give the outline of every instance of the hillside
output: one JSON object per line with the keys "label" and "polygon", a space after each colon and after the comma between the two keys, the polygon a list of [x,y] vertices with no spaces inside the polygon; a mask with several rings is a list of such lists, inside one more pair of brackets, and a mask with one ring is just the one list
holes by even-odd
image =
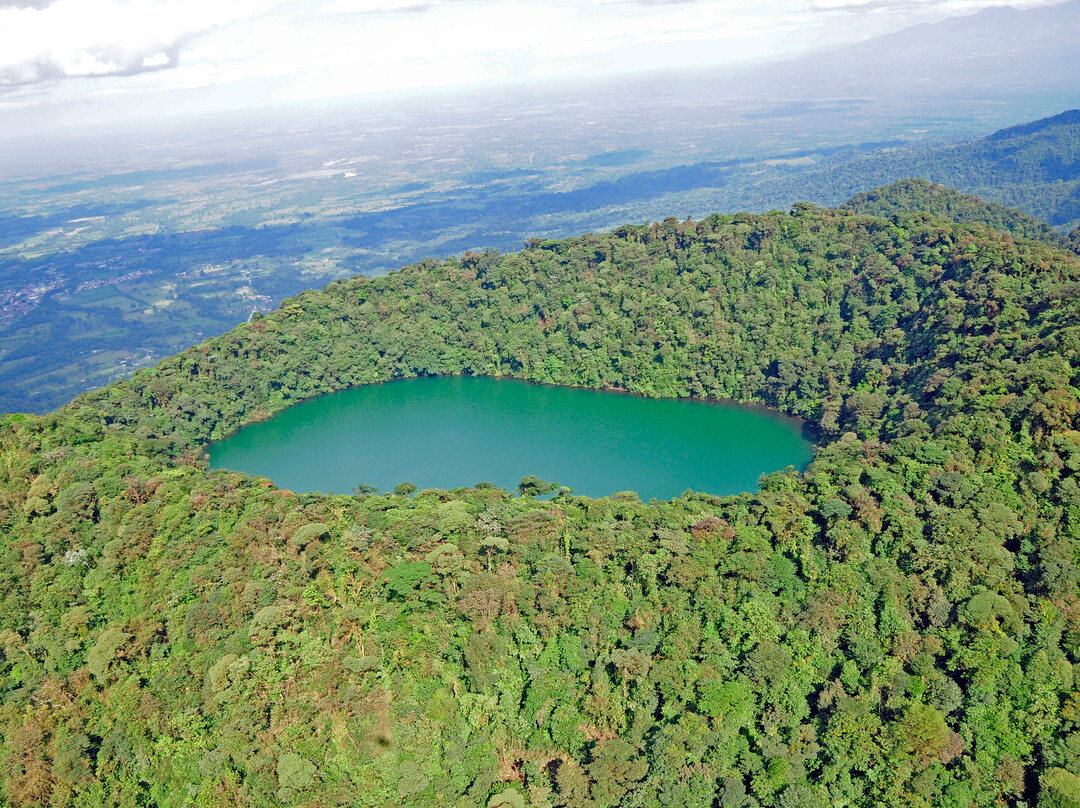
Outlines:
{"label": "hillside", "polygon": [[885,185],[914,176],[955,188],[986,200],[1020,210],[1065,232],[1080,224],[1080,111],[1071,110],[1049,118],[999,131],[984,138],[939,146],[909,146],[868,151],[846,151],[825,159],[820,166],[782,178],[766,178],[756,185],[756,193],[772,200],[806,198],[816,202],[835,203],[875,185]]}
{"label": "hillside", "polygon": [[[893,98],[902,104],[912,96],[952,93],[962,105],[964,94],[980,97],[1049,94],[1054,91],[1077,92],[1073,44],[1080,29],[1080,2],[1070,0],[1023,9],[1007,6],[986,8],[976,13],[950,17],[936,23],[920,24],[860,43],[817,54],[795,58],[759,72],[762,85],[785,78],[793,98],[860,99]],[[1037,92],[1032,84],[1031,76],[1041,77]],[[941,76],[950,77],[946,87],[942,87]]]}
{"label": "hillside", "polygon": [[[1073,669],[1080,660],[1080,295],[1080,259],[1037,242],[916,214],[887,219],[802,204],[790,213],[746,214],[622,227],[609,234],[534,243],[521,253],[424,262],[380,278],[342,280],[44,416],[11,415],[0,421],[0,730],[8,805],[703,806],[1074,806],[1080,789],[1080,700]],[[721,499],[702,494],[645,504],[629,493],[599,500],[563,494],[550,502],[489,487],[333,497],[280,491],[266,480],[204,469],[205,442],[301,399],[351,385],[433,373],[493,374],[567,385],[765,401],[820,425],[822,441],[806,474],[770,474],[756,493]]]}
{"label": "hillside", "polygon": [[921,179],[909,179],[858,194],[839,207],[860,213],[888,218],[921,212],[965,224],[984,224],[997,230],[1011,233],[1015,236],[1038,240],[1057,247],[1070,248],[1069,240],[1063,237],[1050,226],[1019,210],[983,200],[976,196]]}
{"label": "hillside", "polygon": [[[492,248],[517,249],[529,236],[562,237],[676,213],[682,218],[722,211],[787,209],[798,201],[834,206],[877,185],[920,176],[1023,210],[1065,232],[1080,223],[1076,156],[1080,130],[1075,112],[1004,130],[986,139],[927,146],[956,134],[957,102],[940,100],[918,113],[886,98],[871,106],[834,100],[800,105],[732,79],[665,76],[592,88],[584,96],[561,84],[535,96],[496,95],[446,113],[423,106],[405,117],[326,119],[310,140],[270,126],[253,143],[249,122],[208,139],[202,130],[187,134],[185,149],[222,162],[157,171],[61,176],[13,185],[0,206],[0,411],[43,412],[247,319],[254,308],[265,312],[286,296],[352,273],[379,274],[426,257]],[[378,123],[380,160],[367,161],[361,175],[291,180],[293,168],[269,183],[292,159],[277,164],[276,150],[304,152],[300,165],[317,172],[347,147],[344,131]],[[548,154],[534,165],[494,171],[488,161],[506,142],[522,143],[514,152]],[[961,131],[984,131],[1027,114],[996,99],[986,117]],[[233,164],[220,156],[221,143],[245,142],[260,159]],[[408,156],[431,147],[449,160],[411,164]],[[370,188],[380,188],[377,206],[361,200]],[[261,201],[253,210],[246,195],[254,187]],[[464,141],[453,139],[461,126],[474,133]],[[1075,103],[1075,95],[1038,110]],[[213,198],[212,211],[192,202]],[[743,117],[729,120],[733,102]],[[312,215],[295,216],[298,204]]]}

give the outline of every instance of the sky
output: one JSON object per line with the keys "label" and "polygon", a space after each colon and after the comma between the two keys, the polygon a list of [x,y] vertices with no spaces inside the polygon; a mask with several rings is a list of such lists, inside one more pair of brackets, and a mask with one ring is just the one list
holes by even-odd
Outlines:
{"label": "sky", "polygon": [[315,103],[342,97],[388,97],[421,91],[547,80],[569,80],[637,72],[730,65],[855,42],[912,25],[1001,5],[1028,8],[1061,0],[550,0],[53,0],[0,0],[0,127],[42,128],[105,123],[146,116],[177,115],[290,103]]}

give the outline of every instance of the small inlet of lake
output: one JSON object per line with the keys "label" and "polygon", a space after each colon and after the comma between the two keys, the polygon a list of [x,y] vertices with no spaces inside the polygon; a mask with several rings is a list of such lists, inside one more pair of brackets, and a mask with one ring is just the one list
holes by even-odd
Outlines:
{"label": "small inlet of lake", "polygon": [[270,478],[277,486],[299,492],[351,493],[360,483],[386,492],[405,481],[423,488],[454,489],[486,481],[511,490],[528,474],[569,487],[576,493],[596,497],[632,489],[644,500],[674,498],[689,489],[716,495],[756,491],[759,475],[793,466],[802,470],[813,455],[803,422],[768,409],[721,402],[679,399],[653,399],[613,392],[550,386],[490,377],[435,377],[403,380],[349,389],[303,401],[209,446],[211,468],[236,470]]}

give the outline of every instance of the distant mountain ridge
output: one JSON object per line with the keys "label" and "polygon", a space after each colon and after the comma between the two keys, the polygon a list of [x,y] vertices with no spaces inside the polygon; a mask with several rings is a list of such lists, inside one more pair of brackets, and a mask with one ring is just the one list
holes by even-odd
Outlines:
{"label": "distant mountain ridge", "polygon": [[[976,143],[971,151],[970,161],[974,161],[976,170],[993,173],[1019,181],[1046,182],[1067,182],[1080,179],[1080,110],[1069,110],[1056,116],[996,132]],[[948,149],[953,153],[962,154],[966,148],[962,143]]]}
{"label": "distant mountain ridge", "polygon": [[[851,149],[831,155],[806,169],[767,173],[756,180],[751,170],[728,178],[728,188],[743,208],[762,210],[802,201],[836,206],[858,194],[902,180],[921,178],[1025,213],[1048,224],[1063,235],[1080,225],[1080,110],[1073,109],[1051,117],[1003,129],[982,138],[938,146],[905,146],[868,151]],[[989,213],[990,223],[1014,221],[1016,217],[999,212]],[[953,200],[949,203],[960,210],[965,208]],[[1030,231],[1030,221],[1022,226]]]}
{"label": "distant mountain ridge", "polygon": [[[773,82],[780,76],[787,76],[794,94],[801,92],[806,99],[840,95],[871,96],[898,89],[921,94],[937,92],[940,77],[948,74],[950,90],[962,88],[1039,93],[1055,88],[1080,86],[1080,74],[1076,69],[1075,43],[1080,32],[1080,0],[1070,0],[1064,3],[1022,10],[1011,7],[988,8],[971,15],[949,17],[939,22],[920,24],[870,40],[823,53],[797,58],[758,72],[760,80]],[[1039,85],[1033,85],[1034,76],[1039,76]]]}
{"label": "distant mountain ridge", "polygon": [[1080,109],[1072,109],[1050,117],[1002,129],[988,136],[984,139],[990,141],[1002,140],[1034,134],[1059,126],[1080,125]]}
{"label": "distant mountain ridge", "polygon": [[[1069,228],[1080,222],[1080,110],[1070,110],[1057,116],[1004,130],[977,141],[930,149],[915,157],[913,163],[922,170],[916,173],[929,179],[958,187],[992,201],[1019,208],[1058,227]],[[883,154],[882,159],[888,164],[890,157]]]}

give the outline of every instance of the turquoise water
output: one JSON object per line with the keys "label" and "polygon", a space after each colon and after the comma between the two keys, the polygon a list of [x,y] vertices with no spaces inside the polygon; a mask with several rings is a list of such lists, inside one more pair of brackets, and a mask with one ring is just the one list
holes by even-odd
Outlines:
{"label": "turquoise water", "polygon": [[512,489],[530,473],[592,497],[628,490],[636,491],[643,499],[676,497],[688,489],[719,495],[756,490],[759,476],[792,465],[802,470],[813,456],[802,422],[767,409],[720,402],[645,398],[613,392],[556,387],[488,377],[440,377],[402,380],[350,389],[304,401],[208,447],[211,465],[269,477],[280,487],[300,492],[351,493],[359,483],[387,491],[405,480],[424,488],[454,489],[484,481]]}

